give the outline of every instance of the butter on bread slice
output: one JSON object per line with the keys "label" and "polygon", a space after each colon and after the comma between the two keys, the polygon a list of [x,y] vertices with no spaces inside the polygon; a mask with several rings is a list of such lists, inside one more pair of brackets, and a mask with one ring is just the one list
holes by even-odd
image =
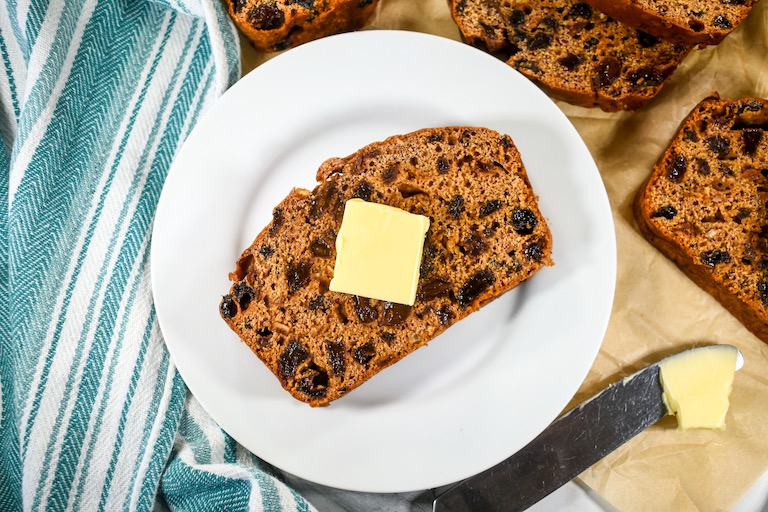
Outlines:
{"label": "butter on bread slice", "polygon": [[368,298],[414,306],[425,237],[429,227],[429,220],[426,216],[414,214],[391,206],[357,199],[347,200],[341,225],[336,238],[336,259],[333,277],[329,286],[331,291],[342,292]]}
{"label": "butter on bread slice", "polygon": [[[295,189],[273,210],[273,218],[240,257],[230,277],[233,286],[220,302],[220,315],[265,364],[294,397],[313,406],[325,405],[351,391],[374,375],[430,341],[448,327],[524,281],[544,265],[551,265],[551,234],[537,203],[518,151],[510,137],[479,126],[425,129],[373,143],[345,158],[331,158],[323,163],[317,173],[318,184],[313,191]],[[423,248],[416,299],[413,306],[371,299],[329,290],[336,254],[335,242],[347,201],[353,198],[383,204],[428,217],[430,221]]]}

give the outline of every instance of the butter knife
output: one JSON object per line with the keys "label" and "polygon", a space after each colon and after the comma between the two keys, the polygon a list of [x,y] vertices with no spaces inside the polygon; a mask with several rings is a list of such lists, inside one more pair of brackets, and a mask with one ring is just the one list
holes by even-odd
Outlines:
{"label": "butter knife", "polygon": [[[537,437],[513,456],[485,471],[450,487],[433,501],[433,512],[488,512],[499,511],[510,512],[526,509],[574,478],[614,450],[669,413],[663,399],[663,390],[660,377],[661,360],[613,384],[557,419]],[[736,370],[742,366],[744,360],[738,352]],[[685,351],[690,352],[709,348],[701,347]]]}

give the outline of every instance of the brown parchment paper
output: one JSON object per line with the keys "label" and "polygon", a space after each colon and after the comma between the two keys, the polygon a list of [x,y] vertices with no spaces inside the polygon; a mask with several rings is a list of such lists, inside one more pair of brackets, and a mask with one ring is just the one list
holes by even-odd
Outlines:
{"label": "brown parchment paper", "polygon": [[[745,356],[745,366],[736,375],[725,431],[677,431],[675,419],[667,417],[582,474],[581,479],[621,511],[712,511],[729,510],[768,468],[768,348],[641,237],[631,215],[631,200],[687,113],[704,97],[717,90],[723,97],[768,96],[768,0],[761,1],[743,23],[717,47],[694,51],[683,63],[658,96],[638,112],[609,113],[557,103],[583,137],[601,173],[611,202],[617,238],[618,266],[617,285],[611,319],[601,350],[583,385],[572,400],[573,406],[611,383],[669,354],[700,344],[727,343],[737,346]],[[450,16],[446,0],[381,0],[380,8],[368,28],[409,30],[430,33],[458,40],[460,35]],[[259,54],[242,38],[244,74],[271,57]]]}

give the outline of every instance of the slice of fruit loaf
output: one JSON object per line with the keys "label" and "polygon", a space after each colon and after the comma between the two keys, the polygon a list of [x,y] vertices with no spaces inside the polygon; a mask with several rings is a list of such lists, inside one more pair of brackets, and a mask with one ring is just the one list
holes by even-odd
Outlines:
{"label": "slice of fruit loaf", "polygon": [[[422,130],[373,143],[345,158],[330,158],[317,171],[318,186],[312,191],[295,189],[273,210],[273,219],[237,261],[236,269],[230,275],[233,287],[220,303],[220,315],[269,368],[294,397],[315,406],[328,404],[426,343],[453,324],[527,279],[542,266],[550,264],[551,234],[540,211],[519,154],[510,137],[485,128],[451,127]],[[335,242],[347,201],[354,198],[388,205],[431,218],[425,239],[416,300],[413,307],[329,291],[336,253]]]}
{"label": "slice of fruit loaf", "polygon": [[687,44],[714,45],[719,43],[747,16],[757,0],[688,0],[684,2],[669,0],[585,0],[590,4],[610,16],[631,26],[672,42]]}
{"label": "slice of fruit loaf", "polygon": [[702,101],[688,116],[635,199],[634,214],[642,234],[664,254],[671,259],[695,282],[712,295],[758,337],[768,342],[768,135],[768,100],[752,98],[733,101],[713,96]]}
{"label": "slice of fruit loaf", "polygon": [[247,36],[258,50],[269,52],[281,51],[324,36],[359,29],[365,24],[375,11],[378,0],[226,0],[226,4],[231,17],[240,30]]}
{"label": "slice of fruit loaf", "polygon": [[633,110],[639,108],[658,93],[665,82],[693,47],[688,45],[672,44],[631,28],[608,17],[585,3],[568,0],[510,0],[502,2],[495,0],[451,0],[452,15],[460,30],[463,40],[502,59],[536,83],[552,97],[585,107],[599,107],[606,111]]}

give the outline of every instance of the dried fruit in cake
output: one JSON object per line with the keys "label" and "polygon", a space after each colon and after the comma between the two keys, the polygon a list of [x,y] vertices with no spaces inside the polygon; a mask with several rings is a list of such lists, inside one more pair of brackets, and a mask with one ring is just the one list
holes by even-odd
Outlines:
{"label": "dried fruit in cake", "polygon": [[[318,186],[313,190],[294,189],[274,210],[273,219],[243,253],[230,276],[232,287],[220,303],[220,315],[266,365],[293,396],[314,406],[325,405],[349,392],[385,368],[420,347],[458,321],[525,280],[542,267],[551,264],[551,236],[547,223],[540,211],[518,151],[509,136],[479,127],[449,127],[421,130],[368,145],[346,158],[332,158],[323,163],[317,174]],[[429,217],[430,225],[424,240],[415,305],[411,306],[329,291],[336,254],[335,239],[341,224],[347,200],[361,197],[366,201],[384,204]]]}
{"label": "dried fruit in cake", "polygon": [[646,238],[675,263],[695,282],[712,295],[758,337],[768,342],[768,132],[768,99],[750,98],[737,100],[721,99],[717,95],[704,99],[688,116],[635,199],[634,212],[640,230]]}
{"label": "dried fruit in cake", "polygon": [[378,0],[225,0],[230,16],[238,27],[257,49],[268,52],[281,51],[324,36],[359,29],[365,24],[375,11]]}
{"label": "dried fruit in cake", "polygon": [[598,107],[606,111],[633,110],[639,108],[658,93],[666,81],[693,46],[669,43],[616,21],[586,3],[567,0],[510,0],[503,2],[492,0],[451,0],[452,15],[460,30],[463,40],[500,58],[536,83],[552,97],[585,107]]}

